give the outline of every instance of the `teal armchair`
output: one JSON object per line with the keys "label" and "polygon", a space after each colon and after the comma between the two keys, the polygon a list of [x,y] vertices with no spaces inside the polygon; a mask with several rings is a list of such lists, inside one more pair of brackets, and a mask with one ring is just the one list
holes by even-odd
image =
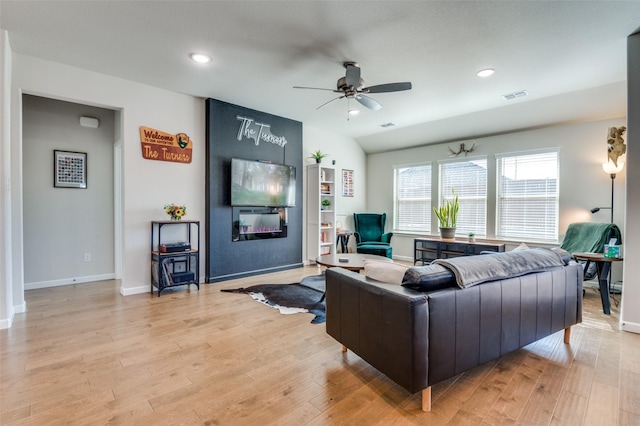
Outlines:
{"label": "teal armchair", "polygon": [[386,213],[379,214],[371,213],[354,213],[354,219],[355,229],[354,236],[356,240],[356,249],[358,253],[378,255],[392,258],[392,248],[390,244],[393,233],[385,233]]}

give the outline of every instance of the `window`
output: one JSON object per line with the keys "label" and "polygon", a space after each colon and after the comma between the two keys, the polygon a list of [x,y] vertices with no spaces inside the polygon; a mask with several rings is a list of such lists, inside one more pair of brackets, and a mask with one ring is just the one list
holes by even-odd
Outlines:
{"label": "window", "polygon": [[513,154],[497,157],[497,216],[496,237],[506,239],[525,239],[557,242],[559,199],[559,186],[558,182],[559,170],[558,151],[526,154]]}
{"label": "window", "polygon": [[440,200],[442,201],[453,198],[452,189],[458,195],[460,206],[455,233],[465,235],[471,232],[482,236],[486,235],[486,210],[487,188],[487,158],[470,160],[440,163]]}
{"label": "window", "polygon": [[432,169],[431,165],[418,165],[420,166],[402,167],[394,167],[395,193],[395,201],[394,228],[401,231],[408,231],[431,232],[431,179]]}

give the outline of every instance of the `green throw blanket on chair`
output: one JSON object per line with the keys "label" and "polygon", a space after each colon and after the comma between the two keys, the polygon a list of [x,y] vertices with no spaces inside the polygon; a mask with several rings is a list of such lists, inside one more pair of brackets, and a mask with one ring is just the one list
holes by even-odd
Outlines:
{"label": "green throw blanket on chair", "polygon": [[612,236],[618,239],[616,244],[622,244],[620,229],[615,224],[605,223],[574,223],[569,225],[564,238],[561,248],[571,253],[578,252],[604,253],[604,244],[607,244]]}

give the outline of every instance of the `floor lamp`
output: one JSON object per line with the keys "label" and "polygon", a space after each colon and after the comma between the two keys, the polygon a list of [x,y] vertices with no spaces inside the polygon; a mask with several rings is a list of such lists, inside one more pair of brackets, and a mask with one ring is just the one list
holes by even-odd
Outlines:
{"label": "floor lamp", "polygon": [[610,159],[607,163],[602,163],[603,170],[610,175],[611,181],[611,207],[596,207],[591,209],[591,213],[595,213],[603,209],[611,209],[611,223],[615,222],[614,221],[614,183],[616,176],[616,174],[622,171],[624,166],[624,161],[618,161],[616,166]]}

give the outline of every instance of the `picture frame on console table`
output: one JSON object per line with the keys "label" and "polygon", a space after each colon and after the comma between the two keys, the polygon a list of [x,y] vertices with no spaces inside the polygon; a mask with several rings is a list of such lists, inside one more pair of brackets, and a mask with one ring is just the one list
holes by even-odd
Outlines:
{"label": "picture frame on console table", "polygon": [[66,151],[58,150],[54,150],[54,187],[59,188],[74,188],[87,189],[87,153]]}

